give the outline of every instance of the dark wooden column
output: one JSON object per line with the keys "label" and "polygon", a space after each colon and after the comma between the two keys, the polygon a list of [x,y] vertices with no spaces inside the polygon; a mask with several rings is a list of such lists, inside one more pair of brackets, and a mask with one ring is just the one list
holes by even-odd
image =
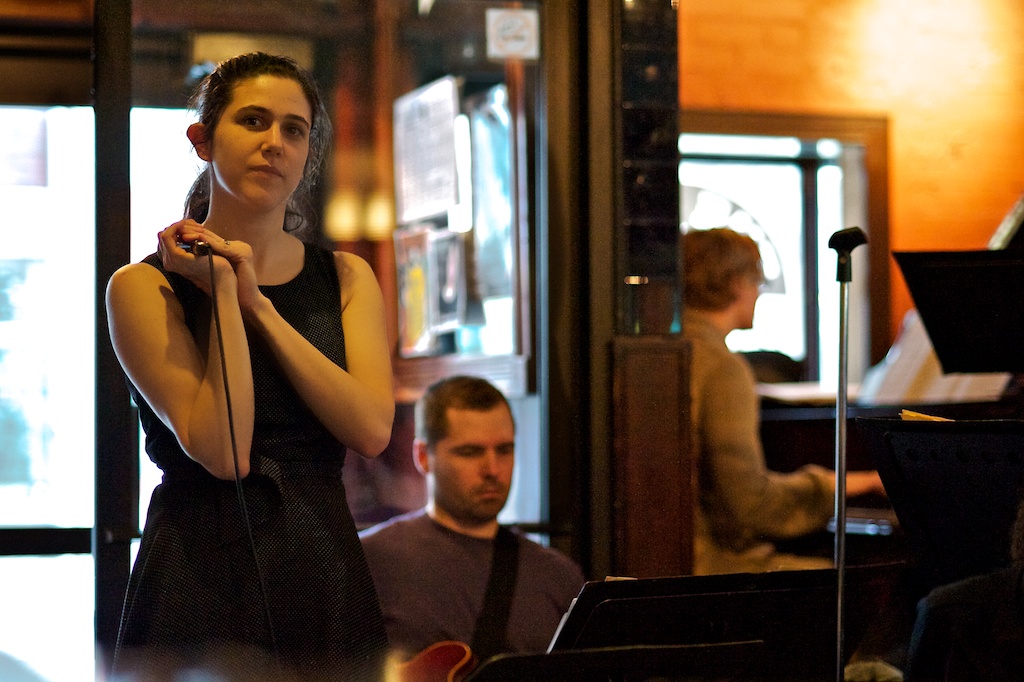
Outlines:
{"label": "dark wooden column", "polygon": [[612,4],[613,52],[611,61],[614,101],[611,111],[614,212],[611,267],[605,274],[613,291],[615,316],[611,355],[612,462],[611,467],[612,528],[611,567],[614,574],[641,577],[680,575],[692,572],[693,555],[694,465],[690,455],[689,384],[689,351],[679,332],[681,311],[679,239],[678,64],[677,15],[670,1],[640,0],[631,4]]}
{"label": "dark wooden column", "polygon": [[687,342],[675,337],[652,337],[639,336],[617,338],[614,345],[613,423],[615,436],[614,451],[615,574],[633,577],[653,577],[690,574],[693,562],[693,518],[696,499],[695,461],[690,455],[689,349]]}
{"label": "dark wooden column", "polygon": [[130,569],[130,543],[138,533],[138,428],[124,379],[109,340],[104,299],[106,283],[115,268],[129,260],[130,220],[129,175],[129,116],[131,105],[132,45],[131,0],[96,0],[94,18],[94,88],[96,175],[96,443],[95,524],[93,534],[93,551],[95,562],[95,632],[100,666],[108,664],[115,644],[122,603]]}

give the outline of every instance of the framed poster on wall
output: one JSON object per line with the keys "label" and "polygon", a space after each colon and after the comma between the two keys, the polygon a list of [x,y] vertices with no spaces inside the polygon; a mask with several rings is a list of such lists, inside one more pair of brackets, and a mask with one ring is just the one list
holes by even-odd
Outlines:
{"label": "framed poster on wall", "polygon": [[461,234],[426,223],[420,223],[395,231],[395,240],[399,302],[399,350],[402,357],[421,357],[436,353],[438,335],[458,330],[465,318],[466,296],[464,253]]}
{"label": "framed poster on wall", "polygon": [[430,307],[428,294],[430,225],[418,224],[398,230],[394,234],[397,274],[399,309],[398,329],[399,335],[399,352],[404,357],[415,357],[431,354],[433,335],[430,328]]}

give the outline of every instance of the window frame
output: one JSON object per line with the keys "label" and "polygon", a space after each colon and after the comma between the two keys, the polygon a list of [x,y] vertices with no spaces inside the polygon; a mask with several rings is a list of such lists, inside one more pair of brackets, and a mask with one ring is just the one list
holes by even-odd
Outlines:
{"label": "window frame", "polygon": [[[821,314],[818,302],[819,262],[819,248],[818,229],[819,217],[818,198],[819,190],[818,173],[825,165],[835,165],[835,160],[826,158],[814,152],[807,152],[807,140],[801,140],[803,149],[799,155],[791,156],[705,152],[681,154],[680,165],[687,162],[702,162],[706,163],[783,165],[794,166],[799,170],[801,181],[801,244],[803,251],[803,277],[804,299],[803,308],[805,339],[805,353],[803,358],[797,358],[803,367],[802,381],[820,381],[821,340],[818,330],[821,323]],[[771,137],[763,134],[755,137]]]}
{"label": "window frame", "polygon": [[868,289],[870,308],[870,363],[875,364],[885,357],[891,342],[890,294],[891,270],[889,251],[888,180],[888,118],[881,116],[837,116],[792,114],[772,112],[747,112],[684,108],[679,111],[679,133],[793,137],[800,139],[834,139],[843,144],[861,145],[864,149],[864,168],[866,176],[868,226],[862,226],[869,235],[868,251],[870,278]]}

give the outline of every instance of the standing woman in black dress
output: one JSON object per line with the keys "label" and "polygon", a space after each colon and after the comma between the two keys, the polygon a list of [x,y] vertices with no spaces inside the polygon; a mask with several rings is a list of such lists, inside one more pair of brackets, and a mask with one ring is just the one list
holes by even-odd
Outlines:
{"label": "standing woman in black dress", "polygon": [[389,442],[394,412],[392,377],[381,291],[368,264],[351,254],[331,251],[299,236],[310,227],[308,193],[330,142],[330,122],[312,78],[288,58],[253,52],[224,61],[200,84],[195,100],[198,118],[186,134],[206,166],[189,195],[184,218],[159,232],[156,254],[117,270],[108,284],[106,301],[112,342],[139,408],[148,453],[164,474],[151,499],[139,555],[131,573],[114,661],[114,674],[142,672],[142,679],[154,679],[185,666],[221,671],[231,679],[376,680],[388,647],[379,607],[346,500],[340,472],[348,448],[365,457],[377,456]]}

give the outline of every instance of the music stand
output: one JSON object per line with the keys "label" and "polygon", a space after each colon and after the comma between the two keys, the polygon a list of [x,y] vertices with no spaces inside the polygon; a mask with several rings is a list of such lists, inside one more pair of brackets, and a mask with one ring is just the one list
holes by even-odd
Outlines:
{"label": "music stand", "polygon": [[[891,502],[913,552],[938,585],[994,570],[1009,561],[1009,533],[1021,498],[1024,467],[1024,422],[1013,420],[989,420],[946,422],[904,422],[897,420],[859,419]],[[1024,251],[1012,250],[893,252],[944,372],[1024,372]]]}
{"label": "music stand", "polygon": [[[587,582],[564,618],[549,647],[551,653],[612,647],[689,645],[698,647],[747,642],[763,642],[763,654],[746,679],[826,680],[834,670],[837,584],[835,569],[812,570]],[[885,600],[902,564],[848,567],[847,572],[851,610],[847,619],[848,641],[856,643]],[[722,672],[710,668],[704,671],[708,677]]]}
{"label": "music stand", "polygon": [[945,584],[998,569],[1009,562],[1009,538],[1024,483],[1024,420],[912,421],[889,418],[857,418],[868,450],[874,456],[876,465],[911,552],[930,586]]}
{"label": "music stand", "polygon": [[636,682],[653,679],[661,680],[670,679],[674,682],[742,682],[768,679],[755,672],[761,668],[765,648],[763,642],[752,641],[705,645],[629,646],[561,651],[543,654],[501,654],[487,660],[466,678],[465,682]]}

